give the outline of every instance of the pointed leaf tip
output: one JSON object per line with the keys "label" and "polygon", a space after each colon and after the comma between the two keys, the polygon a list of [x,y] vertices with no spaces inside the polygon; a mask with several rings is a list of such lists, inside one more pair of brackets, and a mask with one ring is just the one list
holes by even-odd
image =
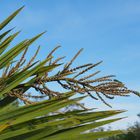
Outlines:
{"label": "pointed leaf tip", "polygon": [[20,12],[25,6],[23,4],[23,6],[16,10],[16,12]]}
{"label": "pointed leaf tip", "polygon": [[24,7],[23,5],[22,7],[18,9],[13,13],[6,19],[1,23],[0,24],[0,30],[1,30],[14,18]]}

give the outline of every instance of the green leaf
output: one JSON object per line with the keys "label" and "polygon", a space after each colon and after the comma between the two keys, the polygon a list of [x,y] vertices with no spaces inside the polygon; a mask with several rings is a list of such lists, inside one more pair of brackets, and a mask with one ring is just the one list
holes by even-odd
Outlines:
{"label": "green leaf", "polygon": [[[24,115],[27,113],[32,113],[32,111],[36,111],[38,109],[42,107],[48,106],[56,103],[60,101],[64,102],[62,101],[65,100],[72,96],[73,96],[74,93],[70,92],[66,93],[68,94],[64,94],[61,98],[45,101],[44,101],[31,105],[22,107],[18,107],[20,108],[14,110],[10,110],[6,112],[2,113],[0,113],[0,124],[3,123],[4,120],[8,119],[12,118],[11,119],[17,116]],[[25,123],[25,120],[24,121]]]}
{"label": "green leaf", "polygon": [[22,7],[17,10],[6,19],[0,24],[0,30],[1,30],[14,18],[24,7],[25,6]]}
{"label": "green leaf", "polygon": [[[85,134],[75,135],[68,135],[70,136],[66,135],[65,134],[65,138],[60,139],[60,137],[53,137],[53,136],[48,138],[47,137],[47,140],[66,140],[67,137],[67,140],[78,140],[76,139],[83,140],[97,140],[99,138],[103,138],[116,135],[124,133],[122,131],[118,130],[114,131],[112,131],[100,132],[89,133]],[[46,138],[45,138],[41,140],[46,140],[46,139]]]}
{"label": "green leaf", "polygon": [[35,73],[33,74],[36,75],[41,76],[45,74],[43,73],[48,73],[49,72],[55,68],[61,65],[57,64],[55,65],[53,65],[45,66],[41,68]]}
{"label": "green leaf", "polygon": [[14,29],[13,28],[9,30],[0,35],[0,41],[10,32]]}
{"label": "green leaf", "polygon": [[14,80],[5,87],[5,89],[3,89],[0,93],[0,95],[2,95],[8,92],[12,89],[19,85],[19,84],[25,80],[39,70],[46,62],[47,61],[49,60],[48,59],[46,60],[45,60],[30,70],[28,71],[23,72],[18,75],[17,74],[15,78],[14,79],[16,80]]}
{"label": "green leaf", "polygon": [[27,48],[35,41],[42,35],[44,34],[44,32],[36,36],[29,40],[25,40],[21,42],[7,52],[0,57],[0,69],[2,69],[4,67],[12,60],[24,50]]}
{"label": "green leaf", "polygon": [[[55,133],[50,135],[50,136],[44,137],[48,140],[52,140],[50,139],[56,140],[60,140],[58,139],[65,140],[66,136],[67,134],[67,136],[71,136],[71,138],[75,138],[75,139],[79,137],[81,135],[84,137],[84,134],[80,134],[81,133],[86,131],[89,130],[96,128],[100,126],[102,126],[106,124],[108,124],[119,120],[122,118],[118,118],[118,119],[107,120],[105,121],[97,122],[89,124],[86,124],[82,126],[78,126],[70,128],[71,129],[66,129],[65,131],[65,129],[60,131],[60,134],[59,131]],[[41,134],[38,134],[38,138],[40,135],[40,138],[43,138],[42,135],[43,137],[43,133],[41,131]],[[36,135],[32,136],[32,139],[34,136]],[[45,133],[44,135],[45,136]],[[37,138],[37,135],[36,136]]]}
{"label": "green leaf", "polygon": [[13,40],[20,32],[18,32],[6,38],[0,45],[0,53],[1,55],[10,44]]}

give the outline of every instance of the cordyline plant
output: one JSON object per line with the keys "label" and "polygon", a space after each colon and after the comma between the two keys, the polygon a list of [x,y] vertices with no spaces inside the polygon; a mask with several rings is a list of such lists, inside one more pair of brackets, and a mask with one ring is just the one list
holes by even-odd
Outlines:
{"label": "cordyline plant", "polygon": [[[11,140],[15,139],[28,140],[78,140],[76,139],[85,140],[85,139],[94,140],[100,138],[122,133],[122,132],[118,130],[114,131],[100,132],[93,132],[87,131],[106,124],[122,119],[123,118],[111,119],[103,121],[99,120],[124,112],[119,110],[102,111],[94,112],[86,108],[78,102],[89,95],[92,98],[96,100],[100,100],[107,105],[110,106],[103,98],[104,95],[107,98],[112,99],[116,96],[129,96],[130,92],[139,95],[138,92],[130,90],[121,82],[117,80],[113,79],[115,75],[108,75],[103,77],[95,78],[93,77],[101,71],[97,71],[90,74],[85,75],[89,70],[93,70],[96,66],[100,64],[101,62],[94,64],[90,63],[81,65],[73,68],[70,67],[74,61],[78,56],[81,53],[82,49],[67,63],[62,67],[64,68],[55,73],[57,74],[50,75],[50,73],[58,67],[62,65],[61,60],[65,57],[59,57],[54,60],[53,55],[54,53],[59,47],[54,48],[42,62],[35,60],[40,48],[37,49],[33,57],[28,61],[26,59],[26,54],[29,48],[44,32],[30,39],[26,39],[16,45],[10,49],[8,48],[13,40],[21,32],[17,32],[11,35],[7,35],[14,29],[11,29],[0,34],[0,67],[1,71],[0,82],[0,140]],[[0,31],[24,8],[22,7],[16,11],[0,24]],[[63,88],[67,90],[67,92],[63,93],[55,91],[46,85],[51,82],[54,82],[58,84]],[[73,104],[80,106],[80,108],[71,111],[61,112],[60,110]],[[15,106],[17,99],[18,99],[24,102],[24,106]],[[85,96],[75,98],[71,96],[77,94],[75,93],[79,93]],[[36,93],[28,93],[28,90],[32,88],[38,92]],[[48,96],[47,101],[46,98],[42,101],[41,100],[37,102],[35,99],[40,99]],[[17,57],[20,53],[21,55],[20,59],[16,61]]]}

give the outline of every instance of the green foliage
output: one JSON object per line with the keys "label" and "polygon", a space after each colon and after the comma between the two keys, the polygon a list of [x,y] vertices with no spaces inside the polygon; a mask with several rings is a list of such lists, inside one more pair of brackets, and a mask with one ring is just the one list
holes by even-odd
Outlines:
{"label": "green foliage", "polygon": [[[125,133],[115,136],[107,138],[102,139],[105,140],[140,140],[140,120],[138,121],[136,121],[133,125],[128,127],[125,131]],[[140,115],[138,114],[139,119],[140,119]]]}
{"label": "green foliage", "polygon": [[94,139],[102,137],[111,136],[115,134],[119,134],[123,132],[119,131],[109,131],[105,133],[96,133],[98,132],[92,133],[85,133],[81,134],[81,132],[85,132],[86,131],[103,125],[108,124],[121,119],[121,118],[102,121],[100,120],[105,118],[109,117],[124,112],[122,111],[109,111],[91,112],[84,110],[80,110],[68,111],[64,113],[60,113],[56,111],[66,106],[74,103],[84,98],[82,97],[70,99],[69,98],[74,94],[70,92],[71,93],[66,93],[60,98],[41,102],[31,105],[27,106],[19,107],[15,109],[7,110],[2,111],[0,117],[0,129],[1,131],[0,136],[1,140],[5,139],[9,140],[21,138],[19,139],[27,139],[31,140],[40,139],[59,139],[57,140],[63,139],[61,140],[66,139],[66,135],[70,137],[68,139],[72,140],[76,140],[78,138],[85,140],[83,139],[89,138]]}

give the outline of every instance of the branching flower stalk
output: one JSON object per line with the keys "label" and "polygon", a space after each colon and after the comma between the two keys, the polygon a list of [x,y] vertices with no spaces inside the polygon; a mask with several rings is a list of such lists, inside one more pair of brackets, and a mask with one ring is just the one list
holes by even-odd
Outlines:
{"label": "branching flower stalk", "polygon": [[[72,68],[71,67],[75,59],[76,59],[83,49],[80,49],[76,54],[69,62],[64,65],[63,69],[58,71],[55,75],[51,76],[49,76],[51,72],[51,71],[47,72],[45,71],[40,75],[39,76],[37,72],[34,76],[34,79],[31,85],[31,87],[35,89],[35,90],[43,95],[50,97],[48,98],[50,99],[54,97],[59,97],[64,93],[61,93],[57,91],[50,90],[48,86],[47,87],[47,83],[54,82],[55,82],[63,88],[69,91],[73,91],[77,93],[90,95],[89,96],[92,98],[96,100],[100,100],[107,105],[110,106],[103,98],[102,95],[107,98],[110,99],[114,99],[114,96],[129,96],[130,93],[135,93],[133,94],[139,95],[139,93],[135,91],[131,90],[130,90],[121,82],[115,79],[114,80],[115,75],[110,75],[104,76],[97,78],[93,78],[101,71],[98,71],[94,72],[94,68],[99,65],[102,61],[99,62],[94,64],[90,63],[84,64],[83,65]],[[1,79],[11,76],[17,72],[21,72],[33,65],[35,64],[34,61],[39,51],[40,47],[38,47],[37,51],[36,51],[34,56],[30,59],[28,63],[25,65],[26,61],[25,56],[27,52],[28,49],[25,49],[19,61],[15,62],[14,62],[8,65],[3,72]],[[61,64],[60,60],[64,59],[64,57],[60,57],[53,60],[53,53],[61,46],[58,46],[51,51],[46,58],[47,58],[51,57],[46,66],[62,65]],[[19,93],[15,93],[15,91],[11,91],[12,93],[13,94],[9,93],[9,96],[15,96],[17,97],[25,103],[28,104],[33,103],[28,100],[31,99],[26,97],[28,97],[26,92],[24,91]],[[22,84],[20,88],[20,86],[14,89],[18,90],[22,89],[22,85],[24,88],[26,84]],[[40,98],[40,95],[35,95],[37,96],[32,96],[32,98]],[[90,71],[93,71],[91,75],[91,72],[85,76],[85,74]],[[10,66],[14,63],[14,66]],[[26,96],[23,95],[26,93]],[[31,93],[30,95],[29,97],[31,97]]]}

